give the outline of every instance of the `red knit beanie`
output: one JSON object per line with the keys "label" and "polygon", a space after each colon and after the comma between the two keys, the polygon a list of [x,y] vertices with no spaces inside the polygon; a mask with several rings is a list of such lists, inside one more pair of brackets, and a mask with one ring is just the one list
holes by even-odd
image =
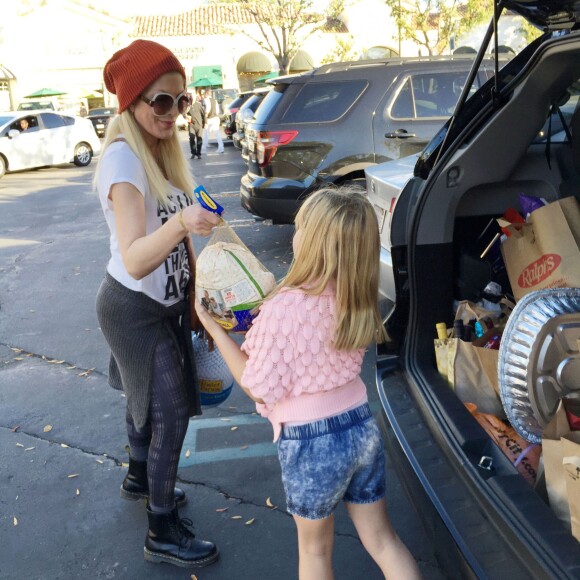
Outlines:
{"label": "red knit beanie", "polygon": [[106,88],[113,94],[117,95],[119,105],[118,112],[120,113],[127,109],[143,92],[151,84],[162,75],[169,72],[179,72],[186,79],[185,70],[174,54],[167,48],[153,41],[139,39],[134,41],[128,46],[116,52],[105,65],[103,75]]}

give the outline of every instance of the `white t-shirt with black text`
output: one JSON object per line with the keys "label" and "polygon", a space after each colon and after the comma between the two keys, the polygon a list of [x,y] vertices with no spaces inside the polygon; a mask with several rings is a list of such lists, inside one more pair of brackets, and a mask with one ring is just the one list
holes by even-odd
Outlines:
{"label": "white t-shirt with black text", "polygon": [[146,220],[146,235],[152,233],[183,208],[194,202],[170,183],[170,194],[167,209],[151,195],[145,171],[141,162],[126,142],[119,141],[111,144],[105,151],[99,167],[97,187],[101,204],[110,232],[110,247],[111,257],[108,263],[107,270],[113,278],[131,290],[142,292],[151,298],[167,306],[174,304],[183,298],[189,277],[189,270],[184,242],[180,242],[172,251],[166,260],[155,270],[140,280],[135,279],[129,275],[124,265],[119,248],[113,205],[108,196],[113,185],[125,182],[131,184],[144,196]]}

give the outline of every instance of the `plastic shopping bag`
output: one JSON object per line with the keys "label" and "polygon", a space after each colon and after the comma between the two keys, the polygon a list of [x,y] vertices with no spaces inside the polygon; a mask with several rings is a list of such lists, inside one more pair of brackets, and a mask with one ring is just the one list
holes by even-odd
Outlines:
{"label": "plastic shopping bag", "polygon": [[[249,250],[227,223],[223,221],[221,225],[215,227],[209,241],[198,257],[196,263],[196,277],[195,288],[196,298],[222,327],[231,332],[246,332],[249,328],[254,315],[253,312],[275,285],[274,277]],[[202,206],[211,211],[220,214],[222,208],[212,200],[201,186],[194,190]]]}
{"label": "plastic shopping bag", "polygon": [[228,398],[232,391],[234,380],[232,374],[218,349],[214,349],[210,350],[208,343],[200,334],[192,333],[192,343],[195,361],[200,394],[200,402],[203,407],[211,407],[222,403]]}

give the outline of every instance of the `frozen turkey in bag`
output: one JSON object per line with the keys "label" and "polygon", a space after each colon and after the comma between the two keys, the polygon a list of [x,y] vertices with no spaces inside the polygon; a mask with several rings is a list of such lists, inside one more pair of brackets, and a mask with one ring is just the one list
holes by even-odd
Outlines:
{"label": "frozen turkey in bag", "polygon": [[195,290],[196,298],[209,312],[224,329],[234,332],[246,332],[249,328],[253,317],[252,312],[275,286],[275,278],[248,249],[225,221],[219,226],[215,228],[206,246],[199,255],[196,262]]}

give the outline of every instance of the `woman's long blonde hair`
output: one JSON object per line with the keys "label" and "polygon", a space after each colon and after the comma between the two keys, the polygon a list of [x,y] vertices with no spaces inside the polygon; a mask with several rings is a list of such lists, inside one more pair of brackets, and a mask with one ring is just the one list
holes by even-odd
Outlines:
{"label": "woman's long blonde hair", "polygon": [[[159,163],[157,162],[142,136],[141,130],[130,110],[127,109],[111,121],[108,127],[99,161],[95,175],[95,185],[97,181],[100,163],[108,146],[121,135],[142,163],[146,174],[152,195],[165,207],[168,203],[169,189],[167,181],[191,197],[194,187],[194,182],[179,141],[176,130],[171,138],[160,140],[159,145]],[[161,167],[165,169],[166,177],[163,173]]]}
{"label": "woman's long blonde hair", "polygon": [[365,196],[353,188],[342,187],[321,189],[311,195],[300,208],[295,221],[296,228],[300,233],[299,247],[286,276],[279,287],[299,288],[310,294],[319,295],[329,283],[334,281],[336,286],[336,324],[333,345],[337,350],[350,350],[367,347],[373,340],[382,341],[386,336],[378,310],[379,263],[380,243],[377,217],[371,205]]}

